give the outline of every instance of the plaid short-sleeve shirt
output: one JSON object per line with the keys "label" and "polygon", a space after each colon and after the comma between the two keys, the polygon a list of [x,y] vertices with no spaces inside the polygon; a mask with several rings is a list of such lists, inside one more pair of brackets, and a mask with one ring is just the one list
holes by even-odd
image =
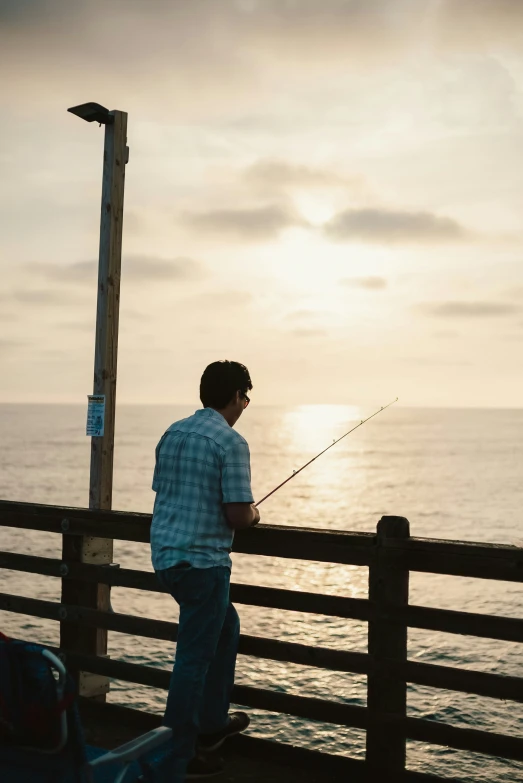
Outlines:
{"label": "plaid short-sleeve shirt", "polygon": [[163,570],[185,560],[198,568],[231,565],[230,553],[233,540],[233,532],[227,524],[223,503],[241,502],[254,503],[251,488],[250,457],[248,445],[242,436],[229,426],[222,415],[212,408],[202,408],[190,417],[175,423],[165,432],[156,449],[156,462],[152,487],[156,494],[151,529],[152,564],[155,570]]}

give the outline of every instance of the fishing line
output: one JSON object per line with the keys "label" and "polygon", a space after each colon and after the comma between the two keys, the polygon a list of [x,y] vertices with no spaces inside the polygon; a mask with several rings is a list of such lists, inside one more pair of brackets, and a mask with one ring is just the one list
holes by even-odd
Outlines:
{"label": "fishing line", "polygon": [[343,435],[337,439],[333,440],[333,442],[305,464],[297,470],[292,473],[288,478],[276,487],[259,501],[254,505],[258,506],[302,471],[318,458],[348,435],[350,434],[365,423],[398,401],[398,398],[397,398],[381,408],[365,419],[360,421],[359,423]]}

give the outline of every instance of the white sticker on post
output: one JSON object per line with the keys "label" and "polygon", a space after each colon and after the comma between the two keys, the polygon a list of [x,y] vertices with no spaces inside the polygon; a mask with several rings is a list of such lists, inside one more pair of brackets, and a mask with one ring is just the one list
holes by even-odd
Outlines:
{"label": "white sticker on post", "polygon": [[88,406],[86,432],[86,436],[100,437],[104,435],[105,407],[105,395],[88,395]]}

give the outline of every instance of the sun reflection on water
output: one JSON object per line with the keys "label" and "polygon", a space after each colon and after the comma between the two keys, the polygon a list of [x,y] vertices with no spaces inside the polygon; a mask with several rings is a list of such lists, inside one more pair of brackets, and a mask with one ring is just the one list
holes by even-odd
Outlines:
{"label": "sun reflection on water", "polygon": [[311,404],[298,406],[286,412],[284,419],[284,424],[289,436],[289,440],[296,449],[305,453],[316,452],[327,447],[332,440],[340,437],[353,425],[357,423],[360,418],[360,411],[359,406],[322,404],[322,405]]}
{"label": "sun reflection on water", "polygon": [[[342,405],[303,405],[285,413],[282,424],[285,436],[287,456],[289,461],[289,475],[294,471],[298,471],[309,461],[346,433],[359,419],[360,411],[356,406]],[[355,466],[357,458],[352,449],[347,448],[348,439],[336,445],[333,450],[326,454],[309,466],[294,479],[285,493],[288,498],[304,506],[315,516],[312,506],[317,504],[325,509],[332,505],[333,497],[338,497],[349,473]]]}

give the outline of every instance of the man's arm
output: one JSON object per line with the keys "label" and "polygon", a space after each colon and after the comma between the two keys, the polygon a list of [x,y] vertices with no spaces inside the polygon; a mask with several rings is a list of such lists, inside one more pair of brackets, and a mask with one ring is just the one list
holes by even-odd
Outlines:
{"label": "man's arm", "polygon": [[225,514],[229,527],[235,530],[245,529],[256,525],[260,520],[260,512],[253,503],[225,503],[224,508]]}
{"label": "man's arm", "polygon": [[222,497],[224,512],[228,526],[234,530],[246,529],[258,523],[260,519],[259,511],[255,506],[251,488],[250,455],[247,443],[242,439],[234,441],[223,455],[221,478]]}
{"label": "man's arm", "polygon": [[152,484],[152,488],[154,492],[158,492],[160,487],[159,476],[159,459],[161,447],[167,435],[167,432],[165,432],[158,443],[155,452],[155,465]]}

